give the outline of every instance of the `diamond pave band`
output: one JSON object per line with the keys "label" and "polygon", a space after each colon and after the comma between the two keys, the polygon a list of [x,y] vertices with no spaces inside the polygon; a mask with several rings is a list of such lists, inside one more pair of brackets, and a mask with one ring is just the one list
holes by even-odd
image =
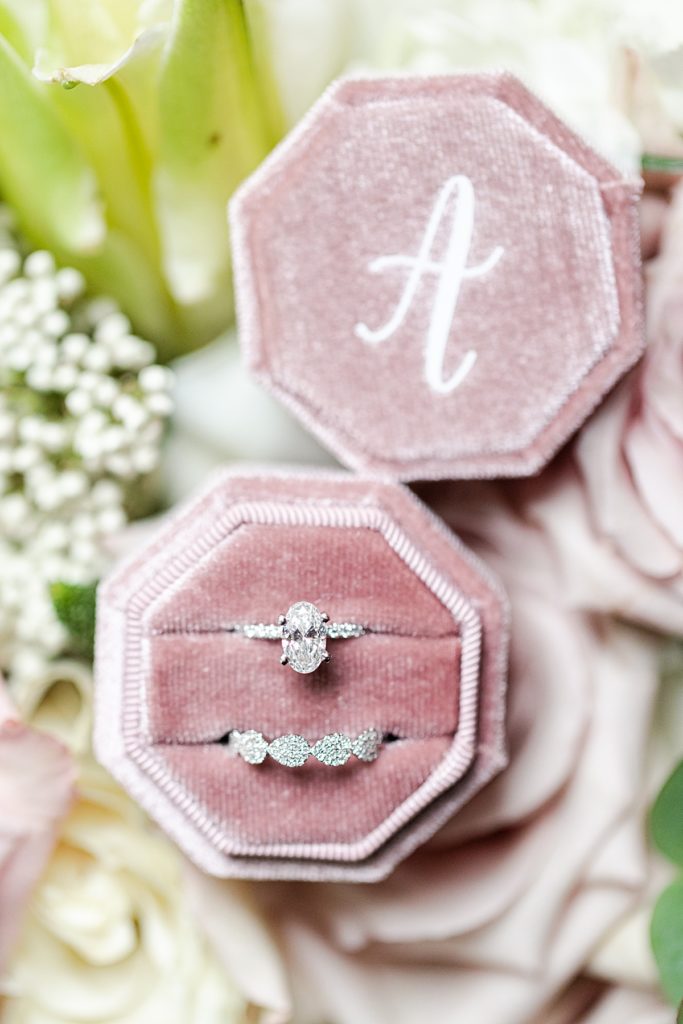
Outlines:
{"label": "diamond pave band", "polygon": [[328,614],[321,612],[312,602],[298,601],[290,606],[286,614],[280,616],[276,624],[249,624],[239,627],[241,634],[250,639],[281,640],[282,646],[281,664],[289,666],[298,673],[305,674],[315,671],[321,664],[331,660],[326,644],[328,639],[347,639],[359,637],[365,634],[365,628],[359,624],[346,622],[330,622]]}
{"label": "diamond pave band", "polygon": [[327,766],[337,767],[345,765],[353,754],[360,761],[368,763],[377,759],[382,741],[382,734],[374,728],[368,728],[353,739],[344,733],[328,734],[312,744],[299,734],[287,734],[268,741],[260,732],[252,730],[231,732],[228,745],[248,763],[254,765],[261,764],[268,755],[284,767],[302,767],[311,756]]}

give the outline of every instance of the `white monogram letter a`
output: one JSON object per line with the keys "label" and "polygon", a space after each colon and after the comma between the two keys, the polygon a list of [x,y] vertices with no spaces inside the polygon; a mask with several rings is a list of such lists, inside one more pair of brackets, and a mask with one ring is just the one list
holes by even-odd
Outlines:
{"label": "white monogram letter a", "polygon": [[[404,288],[393,314],[384,325],[374,330],[362,322],[355,325],[355,334],[368,344],[377,344],[386,340],[401,326],[414,299],[423,276],[428,273],[439,277],[431,313],[425,348],[425,376],[428,384],[437,393],[448,394],[461,384],[474,365],[478,354],[473,350],[467,351],[454,373],[446,380],[443,375],[445,352],[463,279],[481,277],[495,266],[503,254],[503,248],[498,245],[484,262],[469,268],[467,262],[472,236],[474,216],[474,190],[471,180],[463,175],[455,175],[447,180],[438,194],[417,256],[391,255],[376,258],[367,265],[370,272],[379,273],[389,268],[402,267],[409,271]],[[453,196],[455,201],[451,230],[443,262],[432,259],[432,249],[438,230]]]}

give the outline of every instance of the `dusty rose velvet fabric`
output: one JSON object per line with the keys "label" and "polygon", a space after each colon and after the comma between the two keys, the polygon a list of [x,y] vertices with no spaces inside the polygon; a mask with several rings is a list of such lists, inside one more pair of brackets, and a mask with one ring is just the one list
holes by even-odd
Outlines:
{"label": "dusty rose velvet fabric", "polygon": [[379,470],[401,479],[526,475],[542,467],[643,350],[637,210],[638,183],[626,180],[563,125],[509,74],[340,81],[236,194],[231,210],[240,333],[248,365],[344,462],[355,468]]}
{"label": "dusty rose velvet fabric", "polygon": [[[159,537],[101,586],[98,612],[96,744],[100,757],[205,869],[221,874],[327,877],[379,876],[420,841],[504,763],[503,700],[507,632],[505,604],[497,583],[409,492],[396,485],[338,474],[267,474],[248,472],[227,473],[160,531]],[[287,769],[270,760],[260,766],[249,766],[218,741],[233,729],[260,729],[268,738],[296,731],[313,740],[332,730],[355,734],[371,726],[396,737],[370,766],[352,759],[345,768],[330,769],[311,760],[303,769]],[[294,599],[311,599],[337,620],[362,621],[372,632],[360,639],[329,642],[332,661],[306,678],[280,666],[278,643],[250,640],[230,630],[239,623],[276,620]]]}

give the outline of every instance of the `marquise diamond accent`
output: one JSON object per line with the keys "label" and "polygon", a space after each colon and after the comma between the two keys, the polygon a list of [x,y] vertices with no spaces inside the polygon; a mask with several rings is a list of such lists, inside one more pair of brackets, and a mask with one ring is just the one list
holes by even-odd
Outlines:
{"label": "marquise diamond accent", "polygon": [[378,756],[382,740],[380,732],[374,728],[370,728],[361,733],[352,743],[352,751],[357,758],[365,762],[373,762]]}
{"label": "marquise diamond accent", "polygon": [[313,746],[312,753],[320,762],[329,766],[340,766],[345,765],[352,753],[352,743],[349,737],[341,733],[326,735]]}
{"label": "marquise diamond accent", "polygon": [[304,737],[296,734],[288,734],[273,740],[268,746],[268,752],[274,760],[286,767],[300,767],[306,762],[311,752],[311,747]]}

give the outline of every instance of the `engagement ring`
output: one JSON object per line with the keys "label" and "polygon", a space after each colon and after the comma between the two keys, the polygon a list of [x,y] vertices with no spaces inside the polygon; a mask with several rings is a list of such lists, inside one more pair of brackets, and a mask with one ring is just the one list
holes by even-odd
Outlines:
{"label": "engagement ring", "polygon": [[327,644],[328,639],[347,639],[361,637],[366,631],[362,625],[346,622],[330,622],[328,614],[321,612],[312,602],[300,601],[291,605],[287,612],[279,617],[278,622],[273,624],[247,624],[237,628],[248,639],[281,640],[283,653],[280,660],[283,665],[288,665],[296,672],[306,674],[315,671],[321,664],[330,660]]}

